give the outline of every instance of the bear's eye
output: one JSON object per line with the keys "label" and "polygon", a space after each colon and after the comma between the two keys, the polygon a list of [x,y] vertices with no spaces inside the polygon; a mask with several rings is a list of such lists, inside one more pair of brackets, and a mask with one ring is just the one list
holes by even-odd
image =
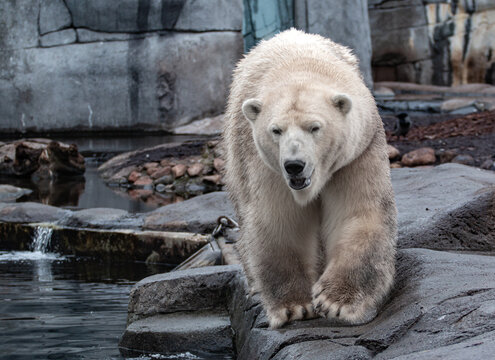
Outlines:
{"label": "bear's eye", "polygon": [[320,126],[318,125],[314,125],[310,128],[310,132],[313,134],[316,133],[320,130]]}
{"label": "bear's eye", "polygon": [[275,127],[271,129],[271,130],[273,134],[278,136],[282,134],[282,130],[279,128]]}

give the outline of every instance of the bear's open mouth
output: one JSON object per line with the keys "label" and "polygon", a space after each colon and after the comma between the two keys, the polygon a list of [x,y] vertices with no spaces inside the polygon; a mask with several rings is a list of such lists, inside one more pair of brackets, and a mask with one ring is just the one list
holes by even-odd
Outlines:
{"label": "bear's open mouth", "polygon": [[289,185],[292,189],[297,190],[301,190],[307,187],[311,184],[311,178],[309,177],[307,178],[290,178],[289,181]]}

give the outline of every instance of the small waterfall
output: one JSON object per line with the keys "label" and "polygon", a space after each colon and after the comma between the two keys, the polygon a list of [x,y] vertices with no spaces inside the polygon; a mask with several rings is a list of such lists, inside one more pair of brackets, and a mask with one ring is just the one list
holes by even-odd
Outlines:
{"label": "small waterfall", "polygon": [[33,237],[33,241],[31,247],[34,252],[46,253],[50,245],[53,229],[48,227],[43,227],[39,226],[35,228]]}
{"label": "small waterfall", "polygon": [[31,251],[0,251],[0,262],[7,261],[36,261],[38,277],[40,279],[51,278],[47,275],[51,274],[51,267],[50,262],[53,261],[65,260],[65,257],[58,254],[49,252],[50,248],[53,231],[52,227],[37,226],[34,231],[30,248]]}

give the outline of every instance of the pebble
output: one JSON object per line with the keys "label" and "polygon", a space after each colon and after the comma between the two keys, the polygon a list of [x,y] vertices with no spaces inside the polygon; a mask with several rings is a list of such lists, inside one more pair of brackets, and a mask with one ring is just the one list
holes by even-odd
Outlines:
{"label": "pebble", "polygon": [[147,162],[149,163],[145,163],[143,166],[144,169],[147,170],[155,168],[159,165],[157,162]]}
{"label": "pebble", "polygon": [[197,176],[202,173],[202,172],[204,168],[203,164],[199,163],[196,163],[192,165],[187,169],[187,172],[190,177],[194,177]]}
{"label": "pebble", "polygon": [[402,165],[410,167],[410,166],[429,165],[434,164],[436,160],[435,153],[435,149],[428,147],[423,147],[425,148],[420,148],[409,152],[403,155],[401,161]]}
{"label": "pebble", "polygon": [[147,188],[151,188],[152,183],[153,183],[152,179],[148,176],[141,176],[140,178],[135,181],[134,182],[134,186],[138,187]]}
{"label": "pebble", "polygon": [[452,159],[452,162],[455,163],[471,166],[475,166],[475,162],[472,156],[467,154],[461,154],[459,155],[458,155]]}
{"label": "pebble", "polygon": [[491,159],[487,159],[481,164],[481,168],[486,170],[490,170],[495,171],[495,162]]}
{"label": "pebble", "polygon": [[132,171],[129,176],[128,179],[128,181],[133,183],[141,177],[141,173],[137,171]]}
{"label": "pebble", "polygon": [[172,184],[174,180],[173,176],[170,174],[166,175],[165,175],[159,178],[154,181],[155,184],[166,184],[164,185]]}
{"label": "pebble", "polygon": [[162,177],[166,175],[170,175],[172,171],[172,170],[171,166],[166,166],[164,167],[159,167],[155,168],[151,175],[150,173],[152,179],[157,179]]}
{"label": "pebble", "polygon": [[215,169],[217,172],[221,172],[223,170],[225,163],[223,159],[219,158],[215,158],[213,162],[213,165]]}
{"label": "pebble", "polygon": [[178,164],[171,168],[174,177],[177,178],[181,177],[186,173],[187,167],[187,166],[183,164]]}
{"label": "pebble", "polygon": [[166,191],[166,185],[165,185],[161,183],[160,183],[156,185],[155,190],[158,192],[162,193]]}
{"label": "pebble", "polygon": [[203,177],[203,181],[212,183],[217,184],[219,184],[222,178],[222,176],[218,174],[214,174],[216,175],[211,175],[205,176]]}
{"label": "pebble", "polygon": [[441,164],[442,163],[446,163],[451,162],[453,158],[455,158],[458,154],[457,150],[453,149],[450,149],[446,150],[441,150],[437,151],[436,155],[439,159]]}
{"label": "pebble", "polygon": [[400,157],[400,152],[398,149],[391,145],[387,144],[387,151],[389,159],[390,160],[392,160]]}

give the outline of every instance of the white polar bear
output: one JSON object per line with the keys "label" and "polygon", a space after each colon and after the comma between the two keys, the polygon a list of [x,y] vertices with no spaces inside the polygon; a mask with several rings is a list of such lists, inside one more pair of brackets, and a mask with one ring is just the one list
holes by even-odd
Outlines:
{"label": "white polar bear", "polygon": [[391,183],[384,131],[373,97],[360,76],[357,60],[347,48],[317,35],[311,35],[295,30],[289,30],[259,44],[239,63],[234,73],[224,129],[224,143],[226,155],[226,181],[231,198],[240,220],[241,232],[237,245],[251,289],[260,293],[271,327],[277,328],[289,321],[312,317],[316,314],[354,324],[370,321],[390,291],[395,273],[396,210]]}

